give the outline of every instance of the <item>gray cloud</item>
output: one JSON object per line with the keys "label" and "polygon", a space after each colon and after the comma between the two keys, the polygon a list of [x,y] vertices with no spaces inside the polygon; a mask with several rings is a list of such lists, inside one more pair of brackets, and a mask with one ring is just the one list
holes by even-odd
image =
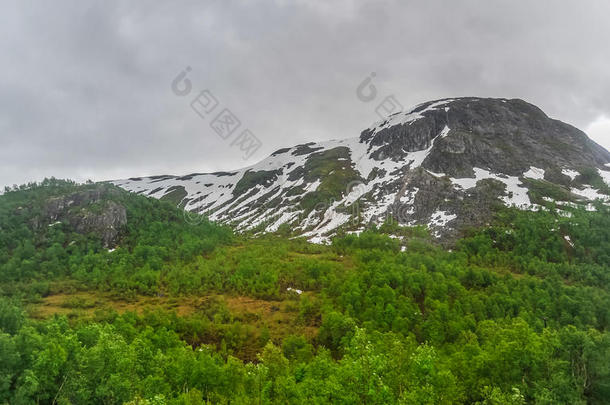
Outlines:
{"label": "gray cloud", "polygon": [[[0,26],[0,184],[18,183],[50,176],[100,180],[161,173],[185,173],[230,169],[253,163],[274,150],[301,142],[355,136],[377,119],[373,104],[359,101],[354,90],[366,76],[375,71],[374,83],[381,97],[393,93],[405,107],[431,99],[465,95],[518,97],[535,103],[552,116],[585,129],[610,114],[610,51],[609,3],[605,1],[502,1],[467,0],[458,2],[382,1],[190,1],[174,2],[62,1],[33,3],[14,0],[3,3]],[[210,89],[224,107],[230,108],[264,145],[249,161],[244,162],[239,151],[217,136],[189,106],[190,98],[179,98],[170,91],[170,82],[185,66],[192,66],[190,77],[195,90]],[[594,137],[608,147],[610,136],[597,124]]]}

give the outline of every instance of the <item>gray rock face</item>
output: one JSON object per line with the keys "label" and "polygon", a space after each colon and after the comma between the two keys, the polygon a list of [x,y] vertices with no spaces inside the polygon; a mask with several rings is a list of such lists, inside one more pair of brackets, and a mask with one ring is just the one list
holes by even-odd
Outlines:
{"label": "gray rock face", "polygon": [[375,128],[366,130],[361,134],[361,139],[369,144],[371,149],[378,146],[373,155],[376,159],[382,156],[400,159],[405,153],[429,148],[434,138],[446,127],[450,130],[442,139],[437,140],[432,151],[423,164],[426,169],[456,177],[472,174],[472,167],[492,169],[496,172],[518,176],[533,165],[545,169],[555,169],[568,166],[579,167],[602,166],[610,160],[610,153],[590,140],[585,133],[567,124],[550,118],[535,106],[521,100],[462,98],[448,101],[440,108],[429,108],[440,101],[425,103],[412,111],[421,114],[422,118],[402,125],[390,126],[374,133]]}
{"label": "gray rock face", "polygon": [[537,209],[546,203],[587,204],[597,198],[610,204],[610,153],[592,141],[581,131],[567,124],[550,118],[538,108],[521,100],[489,99],[468,97],[427,102],[405,112],[396,113],[353,138],[281,148],[256,165],[238,171],[182,176],[160,176],[113,181],[127,190],[159,198],[167,198],[178,187],[182,187],[187,195],[177,204],[185,209],[208,214],[211,219],[234,225],[236,229],[273,232],[285,223],[298,235],[303,235],[314,241],[325,241],[338,231],[357,232],[372,224],[379,224],[390,219],[402,225],[427,225],[438,238],[452,239],[465,228],[485,224],[500,206],[516,206],[522,209]]}
{"label": "gray rock face", "polygon": [[66,223],[78,233],[85,234],[93,233],[100,236],[105,248],[116,246],[121,228],[127,223],[127,216],[125,207],[113,201],[108,199],[112,191],[100,186],[95,189],[74,193],[67,196],[53,198],[47,201],[43,209],[43,218],[38,222],[50,224],[57,221]]}

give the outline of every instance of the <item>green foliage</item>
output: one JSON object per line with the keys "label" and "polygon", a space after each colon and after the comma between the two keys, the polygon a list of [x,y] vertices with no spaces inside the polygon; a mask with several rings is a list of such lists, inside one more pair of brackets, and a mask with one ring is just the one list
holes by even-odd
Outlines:
{"label": "green foliage", "polygon": [[188,194],[183,186],[174,186],[169,188],[165,194],[161,198],[161,200],[166,201],[170,203],[175,206],[179,205],[182,201]]}
{"label": "green foliage", "polygon": [[359,235],[350,234],[343,237],[337,238],[332,242],[337,251],[344,253],[351,250],[386,251],[398,252],[400,249],[400,244],[398,240],[390,238],[389,236],[370,231],[366,231]]}
{"label": "green foliage", "polygon": [[[97,187],[52,179],[9,190],[0,200],[0,403],[23,404],[143,404],[154,405],[222,403],[247,404],[356,403],[379,404],[606,404],[610,395],[610,214],[607,207],[598,203],[595,211],[573,208],[568,216],[552,209],[535,212],[504,210],[492,226],[476,231],[459,241],[451,252],[434,245],[424,230],[417,228],[401,229],[389,223],[361,234],[336,238],[331,246],[312,245],[303,240],[274,235],[252,238],[232,235],[228,229],[203,220],[199,225],[187,225],[180,211],[168,204],[107,187],[107,199],[127,207],[128,222],[113,253],[103,248],[98,235],[80,235],[67,224],[47,225],[41,209],[49,198]],[[58,304],[72,316],[31,319],[27,312],[47,294],[67,293],[86,288],[88,297],[103,292],[127,299],[135,306],[142,295],[170,297],[169,302],[185,296],[206,296],[206,301],[187,315],[169,311],[114,312],[98,308],[98,299],[69,297]],[[237,315],[227,303],[208,296],[219,293],[265,304]],[[272,318],[281,302],[305,333],[290,330],[283,318]],[[400,234],[409,239],[408,249],[401,253],[398,241],[385,233]],[[258,330],[248,321],[261,320]]]}
{"label": "green foliage", "polygon": [[[82,185],[56,180],[46,180],[39,185],[34,184],[0,196],[0,282],[10,283],[67,277],[80,281],[84,287],[108,289],[127,296],[136,293],[152,295],[160,291],[161,274],[164,268],[191,261],[194,257],[210,254],[217,246],[229,243],[233,237],[227,228],[217,226],[204,219],[198,225],[191,225],[184,221],[182,212],[168,203],[133,195],[109,185]],[[56,224],[45,216],[44,207],[50,198],[66,195],[72,192],[95,189],[103,191],[106,201],[112,201],[125,206],[127,213],[127,224],[122,231],[120,246],[112,253],[103,248],[98,235],[81,235],[65,224]]]}
{"label": "green foliage", "polygon": [[574,179],[577,184],[583,184],[590,185],[599,190],[606,195],[610,195],[610,187],[603,179],[599,173],[596,168],[585,168],[580,171],[578,176]]}
{"label": "green foliage", "polygon": [[331,205],[335,200],[339,200],[341,196],[350,191],[345,189],[352,181],[361,180],[360,176],[356,170],[351,166],[349,158],[349,149],[342,147],[338,147],[329,150],[313,153],[305,163],[303,176],[305,181],[309,183],[320,181],[320,183],[316,190],[308,193],[303,197],[300,203],[301,208],[307,212],[313,209],[319,204],[326,207]]}
{"label": "green foliage", "polygon": [[569,188],[544,180],[540,180],[528,178],[525,178],[521,180],[528,188],[528,193],[532,202],[542,205],[546,205],[546,204],[542,197],[547,197],[557,201],[563,201],[576,202],[580,200],[579,196],[572,193]]}

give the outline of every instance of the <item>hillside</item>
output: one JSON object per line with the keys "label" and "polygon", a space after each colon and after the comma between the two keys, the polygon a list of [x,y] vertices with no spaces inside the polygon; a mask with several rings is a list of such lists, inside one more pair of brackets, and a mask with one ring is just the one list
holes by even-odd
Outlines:
{"label": "hillside", "polygon": [[213,220],[232,225],[238,231],[273,232],[282,226],[315,242],[328,242],[333,235],[360,231],[390,221],[403,225],[427,225],[441,240],[453,240],[463,234],[465,229],[486,224],[501,206],[510,206],[532,210],[553,206],[587,205],[597,199],[610,203],[610,153],[592,141],[580,130],[547,116],[537,107],[518,99],[486,99],[469,97],[426,102],[406,112],[397,113],[363,131],[359,137],[319,143],[309,143],[279,150],[255,165],[236,171],[180,176],[165,175],[113,181],[115,185],[136,193],[169,201],[189,211],[207,215]]}
{"label": "hillside", "polygon": [[589,207],[576,204],[536,211],[500,207],[487,227],[475,229],[456,241],[451,251],[441,248],[423,227],[403,227],[388,222],[358,234],[334,238],[331,245],[310,244],[303,238],[288,239],[280,233],[254,237],[235,233],[204,218],[187,217],[169,202],[146,198],[110,185],[49,180],[8,191],[0,198],[0,402],[15,404],[156,404],[253,403],[484,404],[607,404],[610,397],[610,255],[610,210],[599,200]]}

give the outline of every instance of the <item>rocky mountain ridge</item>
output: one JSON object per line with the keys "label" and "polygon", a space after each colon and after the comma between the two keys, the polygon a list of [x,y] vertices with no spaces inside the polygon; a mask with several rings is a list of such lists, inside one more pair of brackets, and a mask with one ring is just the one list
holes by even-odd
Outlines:
{"label": "rocky mountain ridge", "polygon": [[[239,231],[274,232],[283,226],[315,242],[324,242],[337,232],[358,232],[370,225],[393,221],[402,226],[427,225],[436,237],[452,238],[465,228],[485,224],[499,206],[514,206],[524,209],[541,209],[550,204],[567,208],[578,204],[594,210],[593,201],[610,204],[610,153],[592,141],[580,130],[547,116],[537,107],[518,99],[488,99],[470,97],[426,102],[406,112],[397,113],[363,131],[358,138],[304,144],[278,150],[259,163],[236,171],[180,176],[167,175],[111,181],[126,190],[170,201],[190,212],[206,214],[213,220],[231,224]],[[198,216],[186,215],[187,219],[196,221]]]}

